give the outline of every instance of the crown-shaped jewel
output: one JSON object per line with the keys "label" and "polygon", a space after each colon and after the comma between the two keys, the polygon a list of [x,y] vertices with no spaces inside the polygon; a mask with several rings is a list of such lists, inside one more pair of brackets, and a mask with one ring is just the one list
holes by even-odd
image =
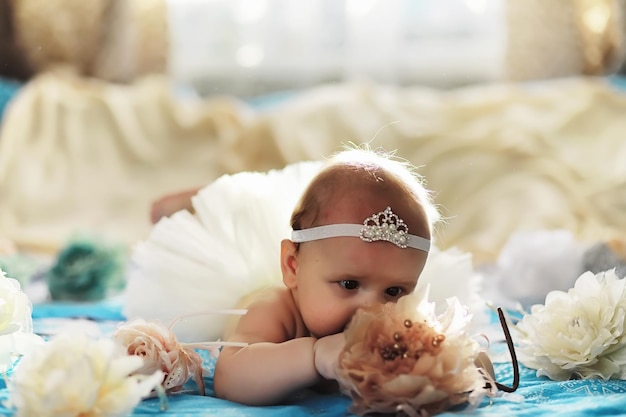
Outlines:
{"label": "crown-shaped jewel", "polygon": [[405,222],[392,212],[391,208],[387,207],[384,211],[375,214],[368,218],[363,222],[363,226],[360,233],[360,237],[363,241],[372,242],[381,240],[390,242],[401,248],[406,248],[409,240],[408,236],[409,232],[408,227]]}

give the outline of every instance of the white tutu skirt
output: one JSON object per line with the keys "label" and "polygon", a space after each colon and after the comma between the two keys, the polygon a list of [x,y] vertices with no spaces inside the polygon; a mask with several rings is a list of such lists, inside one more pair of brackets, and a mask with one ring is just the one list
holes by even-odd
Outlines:
{"label": "white tutu skirt", "polygon": [[[241,298],[264,287],[282,285],[280,266],[280,242],[291,235],[289,220],[293,209],[303,191],[322,166],[322,162],[300,162],[279,170],[274,170],[263,173],[245,172],[221,177],[201,190],[192,200],[195,214],[183,210],[159,221],[154,227],[146,240],[139,243],[133,248],[127,286],[124,295],[124,313],[127,319],[141,318],[168,324],[182,317],[172,329],[181,342],[201,342],[220,340],[228,316],[218,311],[236,308]],[[481,277],[473,271],[471,255],[454,250],[439,251],[434,247],[418,285],[430,284],[430,299],[443,309],[447,298],[456,296],[476,314],[481,315],[485,304],[480,296]]]}

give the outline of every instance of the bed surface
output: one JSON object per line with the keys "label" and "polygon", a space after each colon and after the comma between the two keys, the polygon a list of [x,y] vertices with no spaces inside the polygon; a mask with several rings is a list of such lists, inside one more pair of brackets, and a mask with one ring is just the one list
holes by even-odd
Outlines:
{"label": "bed surface", "polygon": [[[462,409],[439,414],[443,416],[463,415],[482,416],[549,416],[553,415],[586,416],[626,415],[626,381],[575,380],[558,382],[534,376],[536,371],[520,366],[520,387],[514,394],[504,394],[492,399],[485,399],[479,407],[473,410]],[[210,417],[239,416],[259,417],[270,416],[300,416],[341,417],[352,415],[347,411],[351,401],[343,395],[324,395],[305,393],[288,404],[268,407],[249,407],[212,397],[212,377],[205,377],[207,396],[201,396],[193,392],[193,385],[188,383],[189,393],[169,396],[169,410],[160,412],[158,399],[148,399],[141,402],[135,409],[132,416],[151,415],[167,416],[198,415]],[[35,305],[33,313],[35,331],[48,334],[60,331],[66,326],[84,326],[87,332],[100,332],[105,335],[112,331],[116,324],[124,320],[119,300],[108,300],[103,302],[83,304],[60,303]],[[498,382],[510,386],[513,381],[513,368],[507,357],[505,344],[496,341],[490,348],[490,354],[496,360],[495,369]],[[202,353],[205,368],[211,370],[215,361]],[[12,415],[10,410],[2,405],[0,415]],[[0,391],[0,398],[7,399],[8,393],[4,386]],[[498,329],[495,317],[491,329],[497,335]]]}

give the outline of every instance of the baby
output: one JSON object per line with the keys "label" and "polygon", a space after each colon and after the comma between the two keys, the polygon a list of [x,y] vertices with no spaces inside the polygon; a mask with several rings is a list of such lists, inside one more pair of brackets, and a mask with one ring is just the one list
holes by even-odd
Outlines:
{"label": "baby", "polygon": [[227,341],[248,343],[247,347],[224,347],[217,361],[214,378],[214,389],[218,397],[250,405],[277,404],[296,391],[336,380],[335,371],[339,354],[344,346],[343,331],[357,309],[379,303],[393,302],[414,290],[427,258],[433,224],[439,216],[431,202],[429,194],[409,164],[380,153],[357,149],[336,154],[311,182],[294,211],[291,220],[293,232],[290,239],[282,240],[280,262],[284,286],[264,289],[245,298],[241,305],[249,310],[224,335]]}

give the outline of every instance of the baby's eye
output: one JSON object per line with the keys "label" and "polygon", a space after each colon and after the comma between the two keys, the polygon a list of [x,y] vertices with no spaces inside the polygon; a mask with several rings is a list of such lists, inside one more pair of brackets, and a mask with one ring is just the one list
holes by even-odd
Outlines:
{"label": "baby's eye", "polygon": [[400,287],[390,287],[385,290],[385,294],[390,297],[394,297],[393,298],[400,296],[405,291]]}
{"label": "baby's eye", "polygon": [[338,283],[340,286],[348,290],[354,290],[359,288],[359,284],[358,281],[354,280],[340,280]]}

